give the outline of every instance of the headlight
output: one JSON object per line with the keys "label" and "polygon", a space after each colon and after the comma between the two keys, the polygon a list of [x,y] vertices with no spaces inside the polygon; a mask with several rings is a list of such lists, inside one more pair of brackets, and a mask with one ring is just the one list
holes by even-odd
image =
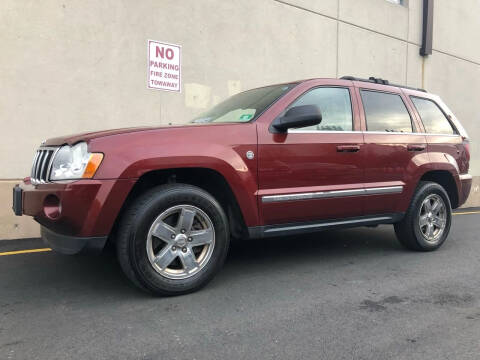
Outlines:
{"label": "headlight", "polygon": [[50,180],[66,180],[86,178],[92,178],[97,170],[103,158],[103,154],[99,153],[89,153],[87,145],[84,141],[73,146],[62,146],[57,152],[53,160]]}

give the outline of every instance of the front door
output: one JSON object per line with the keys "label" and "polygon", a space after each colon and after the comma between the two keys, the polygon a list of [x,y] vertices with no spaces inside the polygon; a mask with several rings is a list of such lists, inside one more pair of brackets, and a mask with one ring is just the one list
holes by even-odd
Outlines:
{"label": "front door", "polygon": [[271,225],[289,222],[301,222],[359,216],[363,215],[363,170],[360,159],[363,149],[363,133],[358,129],[356,103],[352,87],[317,86],[306,90],[287,107],[285,111],[292,107],[312,104],[320,107],[322,114],[322,122],[318,125],[306,128],[290,130],[286,133],[276,134],[268,130],[265,124],[259,131],[259,184],[258,201],[264,224]]}

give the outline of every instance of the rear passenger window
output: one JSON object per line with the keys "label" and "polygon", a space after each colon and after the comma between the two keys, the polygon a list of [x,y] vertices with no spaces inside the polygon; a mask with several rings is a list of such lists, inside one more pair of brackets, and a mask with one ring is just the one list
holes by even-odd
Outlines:
{"label": "rear passenger window", "polygon": [[394,132],[399,132],[412,133],[412,122],[408,111],[400,95],[366,90],[362,90],[361,94],[367,125],[367,131]]}
{"label": "rear passenger window", "polygon": [[320,87],[309,91],[300,97],[288,107],[290,108],[303,105],[314,105],[319,106],[322,116],[322,120],[320,124],[313,126],[301,128],[301,130],[332,131],[352,131],[352,110],[349,90],[346,88],[336,88]]}
{"label": "rear passenger window", "polygon": [[427,133],[438,134],[455,134],[455,131],[450,123],[444,114],[434,102],[430,100],[422,98],[414,97],[410,97],[415,106],[418,112],[425,127]]}

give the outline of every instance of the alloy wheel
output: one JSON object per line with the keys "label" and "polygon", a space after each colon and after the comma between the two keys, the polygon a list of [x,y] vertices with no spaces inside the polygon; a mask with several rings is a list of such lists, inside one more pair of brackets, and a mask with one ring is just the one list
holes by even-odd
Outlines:
{"label": "alloy wheel", "polygon": [[424,200],[420,208],[419,218],[418,223],[423,236],[429,243],[435,243],[439,241],[445,229],[447,222],[447,211],[445,203],[441,196],[437,194],[429,194]]}
{"label": "alloy wheel", "polygon": [[148,234],[146,248],[149,261],[152,266],[160,275],[172,279],[185,279],[197,274],[200,270],[206,266],[212,255],[215,244],[215,232],[213,224],[209,216],[199,208],[191,205],[178,205],[169,208],[159,215],[152,224]]}

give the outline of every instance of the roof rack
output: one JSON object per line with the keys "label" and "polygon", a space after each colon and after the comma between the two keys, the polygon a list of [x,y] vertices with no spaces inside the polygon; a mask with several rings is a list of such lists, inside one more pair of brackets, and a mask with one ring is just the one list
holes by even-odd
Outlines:
{"label": "roof rack", "polygon": [[379,78],[371,77],[367,79],[359,78],[351,76],[344,76],[339,79],[357,81],[373,83],[392,86],[408,89],[413,90],[424,92],[428,92],[425,89],[409,87],[409,86],[400,85],[391,83],[387,80]]}

